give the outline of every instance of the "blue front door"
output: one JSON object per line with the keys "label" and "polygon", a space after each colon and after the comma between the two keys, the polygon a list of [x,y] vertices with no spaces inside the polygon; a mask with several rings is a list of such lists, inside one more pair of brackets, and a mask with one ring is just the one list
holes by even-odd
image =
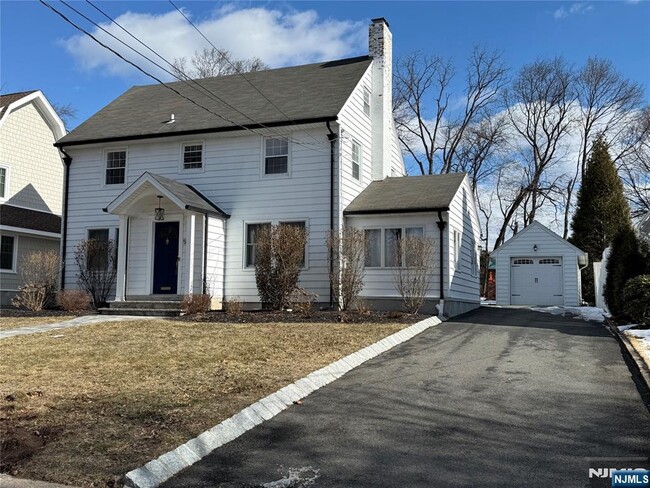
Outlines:
{"label": "blue front door", "polygon": [[177,289],[179,248],[179,222],[155,222],[154,255],[153,294],[177,294]]}

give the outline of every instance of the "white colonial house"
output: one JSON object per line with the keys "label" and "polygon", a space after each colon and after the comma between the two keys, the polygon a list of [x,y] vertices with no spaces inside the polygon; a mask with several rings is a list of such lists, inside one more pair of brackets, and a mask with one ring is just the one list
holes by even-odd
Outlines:
{"label": "white colonial house", "polygon": [[160,297],[175,300],[181,295],[210,291],[216,308],[224,298],[238,297],[251,307],[259,307],[254,268],[256,230],[271,223],[292,223],[307,228],[309,236],[299,285],[319,295],[321,303],[331,303],[326,237],[329,231],[351,224],[365,229],[374,254],[366,257],[366,283],[362,295],[378,307],[398,307],[388,250],[401,235],[426,234],[438,239],[437,261],[428,306],[430,310],[443,297],[447,313],[458,313],[479,306],[478,249],[479,228],[472,193],[465,175],[407,177],[392,116],[392,39],[386,20],[375,18],[370,26],[370,56],[170,84],[171,89],[160,85],[133,87],[56,143],[65,152],[67,191],[65,195],[64,288],[76,288],[78,271],[72,258],[77,243],[88,237],[118,241],[118,276],[113,307],[134,307]]}
{"label": "white colonial house", "polygon": [[66,133],[63,123],[41,91],[24,92],[0,95],[0,305],[8,306],[23,282],[21,274],[21,265],[24,256],[33,251],[59,251],[60,245],[64,169],[60,154],[53,144]]}

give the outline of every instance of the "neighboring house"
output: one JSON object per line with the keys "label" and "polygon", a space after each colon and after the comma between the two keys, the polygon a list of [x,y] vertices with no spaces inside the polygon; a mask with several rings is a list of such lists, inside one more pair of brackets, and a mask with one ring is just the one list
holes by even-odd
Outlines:
{"label": "neighboring house", "polygon": [[[432,284],[429,308],[436,304],[441,291],[451,300],[449,310],[469,309],[478,306],[478,226],[472,193],[464,175],[401,178],[405,170],[392,115],[392,38],[385,19],[375,19],[370,26],[370,56],[237,75],[168,84],[196,104],[159,85],[134,87],[78,127],[56,144],[67,154],[68,205],[63,250],[65,258],[64,288],[76,288],[78,271],[73,258],[75,246],[84,238],[115,239],[118,243],[116,302],[139,301],[210,291],[216,308],[224,298],[238,297],[250,307],[260,307],[255,278],[255,236],[259,227],[273,223],[291,223],[305,227],[309,233],[300,285],[319,295],[321,303],[331,302],[326,238],[329,231],[351,224],[364,228],[376,254],[369,258],[363,295],[378,305],[393,306],[397,296],[390,277],[390,264],[385,249],[404,233],[424,233],[439,238],[438,220],[444,221],[442,263],[436,263],[435,280],[443,279]],[[451,225],[454,246],[446,245]],[[376,204],[376,191],[388,197]]]}
{"label": "neighboring house", "polygon": [[588,265],[588,255],[538,222],[535,221],[490,253],[496,264],[496,305],[580,306],[581,302],[581,287],[580,270]]}
{"label": "neighboring house", "polygon": [[0,298],[2,306],[7,306],[23,282],[20,269],[23,256],[34,251],[60,251],[62,201],[64,171],[60,154],[53,144],[65,134],[64,124],[40,90],[0,95]]}

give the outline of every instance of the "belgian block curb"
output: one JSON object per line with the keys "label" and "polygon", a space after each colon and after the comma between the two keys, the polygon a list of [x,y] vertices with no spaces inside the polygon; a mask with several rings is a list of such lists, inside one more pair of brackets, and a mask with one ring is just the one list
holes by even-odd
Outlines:
{"label": "belgian block curb", "polygon": [[628,337],[613,324],[607,323],[606,326],[618,341],[627,364],[632,374],[632,378],[637,384],[641,386],[642,391],[640,391],[646,405],[650,410],[650,371],[644,361],[631,343]]}
{"label": "belgian block curb", "polygon": [[155,488],[184,469],[200,460],[219,447],[237,438],[247,431],[278,414],[298,400],[307,396],[314,391],[332,382],[363,363],[428,329],[439,324],[444,320],[434,316],[414,324],[404,329],[322,368],[262,399],[184,444],[129,472],[125,476],[124,485],[131,488]]}

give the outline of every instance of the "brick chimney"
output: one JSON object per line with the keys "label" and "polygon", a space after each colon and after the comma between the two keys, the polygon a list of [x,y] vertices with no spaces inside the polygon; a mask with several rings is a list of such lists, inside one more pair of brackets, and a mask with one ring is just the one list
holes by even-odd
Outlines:
{"label": "brick chimney", "polygon": [[372,67],[371,119],[372,123],[372,180],[382,180],[386,177],[391,175],[390,160],[391,150],[392,126],[392,35],[387,21],[383,18],[375,18],[369,26],[369,55],[373,58]]}

